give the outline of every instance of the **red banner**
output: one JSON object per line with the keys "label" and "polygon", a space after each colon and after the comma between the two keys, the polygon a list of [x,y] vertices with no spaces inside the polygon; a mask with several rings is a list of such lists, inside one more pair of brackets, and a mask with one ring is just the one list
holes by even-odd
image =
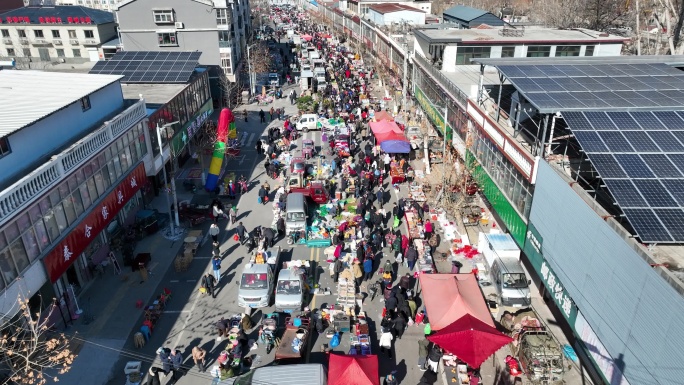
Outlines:
{"label": "red banner", "polygon": [[103,200],[82,220],[74,230],[54,248],[52,252],[43,259],[52,284],[65,272],[100,232],[106,228],[124,206],[147,181],[144,164],[142,163],[134,170]]}

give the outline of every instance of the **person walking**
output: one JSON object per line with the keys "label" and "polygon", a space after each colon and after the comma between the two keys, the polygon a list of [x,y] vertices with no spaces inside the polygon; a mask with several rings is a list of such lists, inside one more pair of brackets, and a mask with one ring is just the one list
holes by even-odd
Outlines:
{"label": "person walking", "polygon": [[162,372],[163,370],[165,376],[167,376],[171,371],[171,363],[169,355],[170,357],[171,350],[167,348],[163,347],[160,347],[156,352],[162,364]]}
{"label": "person walking", "polygon": [[232,225],[235,224],[235,223],[237,219],[237,209],[236,205],[232,205],[229,211],[230,224]]}
{"label": "person walking", "polygon": [[172,366],[172,379],[169,384],[175,384],[180,377],[181,373],[181,367],[183,360],[181,351],[177,348],[175,348],[171,351],[171,355],[169,356]]}
{"label": "person walking", "polygon": [[208,272],[202,277],[201,287],[204,288],[206,293],[212,296],[212,298],[215,298],[215,294],[216,280],[214,276],[209,272]]}
{"label": "person walking", "polygon": [[381,208],[383,207],[384,203],[385,192],[383,187],[381,186],[380,186],[376,194],[378,203]]}
{"label": "person walking", "polygon": [[432,347],[429,352],[427,364],[429,369],[434,373],[438,373],[438,365],[443,355],[443,353],[440,347],[432,343]]}
{"label": "person walking", "polygon": [[389,328],[383,328],[381,336],[379,340],[379,344],[381,353],[386,353],[391,360],[393,356],[392,353],[392,346],[393,336]]}
{"label": "person walking", "polygon": [[262,108],[259,113],[260,121],[260,123],[265,123],[265,113]]}
{"label": "person walking", "polygon": [[417,251],[413,245],[410,245],[406,253],[406,258],[408,265],[409,270],[412,271],[419,253]]}
{"label": "person walking", "polygon": [[384,385],[398,385],[398,381],[396,377],[396,371],[397,370],[393,371],[385,377],[383,384]]}
{"label": "person walking", "polygon": [[372,276],[373,266],[373,260],[370,258],[366,258],[363,263],[363,268],[365,275],[364,274],[364,278],[365,282],[370,280]]}
{"label": "person walking", "polygon": [[275,115],[275,111],[274,107],[271,107],[270,111],[269,109],[270,117],[270,121],[273,122]]}
{"label": "person walking", "polygon": [[406,327],[406,322],[402,315],[398,314],[392,322],[392,326],[394,330],[394,333],[397,339],[401,339],[402,336]]}
{"label": "person walking", "polygon": [[424,231],[425,239],[428,240],[431,238],[433,232],[433,228],[432,224],[429,219],[425,221],[424,227]]}
{"label": "person walking", "polygon": [[256,148],[257,154],[261,155],[263,153],[262,148],[262,142],[259,138],[256,143]]}
{"label": "person walking", "polygon": [[146,384],[147,385],[160,385],[160,372],[163,372],[161,368],[151,366],[148,372],[148,378]]}
{"label": "person walking", "polygon": [[339,275],[343,270],[343,265],[341,260],[339,257],[335,260],[333,269],[334,277],[333,275],[334,281],[336,284],[338,281]]}
{"label": "person walking", "polygon": [[218,223],[218,220],[220,216],[225,216],[225,214],[218,204],[214,204],[212,207],[212,211],[214,222],[214,223]]}
{"label": "person walking", "polygon": [[192,357],[195,364],[200,372],[205,372],[206,370],[206,361],[205,363],[206,355],[206,350],[198,346],[194,346],[192,350]]}
{"label": "person walking", "polygon": [[267,193],[265,187],[262,185],[259,190],[258,193],[258,199],[260,204],[265,205],[266,203],[266,199]]}
{"label": "person walking", "polygon": [[212,238],[212,242],[214,243],[218,242],[218,236],[220,232],[220,230],[217,224],[216,223],[212,223],[209,230],[209,234],[210,234]]}
{"label": "person walking", "polygon": [[422,339],[418,341],[418,362],[417,364],[421,371],[425,371],[427,367],[426,363],[427,361],[430,348],[430,342],[427,338],[426,334]]}
{"label": "person walking", "polygon": [[355,259],[354,261],[352,271],[353,269],[353,275],[355,279],[356,285],[359,288],[361,284],[363,279],[364,274],[360,264],[359,260]]}
{"label": "person walking", "polygon": [[239,222],[237,226],[236,227],[236,232],[239,238],[238,240],[242,246],[244,244],[245,238],[246,229],[242,222]]}
{"label": "person walking", "polygon": [[221,270],[220,272],[221,266],[221,260],[220,256],[216,255],[213,257],[212,262],[213,273],[217,283],[220,282],[221,274]]}

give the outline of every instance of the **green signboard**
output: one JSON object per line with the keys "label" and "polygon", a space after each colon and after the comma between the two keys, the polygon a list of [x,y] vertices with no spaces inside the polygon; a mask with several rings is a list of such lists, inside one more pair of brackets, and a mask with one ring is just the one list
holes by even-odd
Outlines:
{"label": "green signboard", "polygon": [[191,139],[213,112],[213,104],[210,98],[191,119],[190,119],[174,137],[172,141],[172,149],[174,154],[179,154],[187,144],[190,138]]}
{"label": "green signboard", "polygon": [[527,226],[525,222],[513,206],[508,200],[505,195],[477,161],[472,153],[469,150],[466,155],[466,163],[469,168],[473,170],[472,175],[477,182],[481,190],[492,206],[496,213],[501,219],[518,245],[522,248],[524,243]]}
{"label": "green signboard", "polygon": [[554,301],[565,317],[568,321],[570,325],[574,325],[577,317],[577,308],[565,289],[543,256],[543,239],[532,223],[529,223],[525,238],[525,242],[523,251],[538,274],[541,278],[546,288],[553,298]]}
{"label": "green signboard", "polygon": [[[427,97],[418,86],[415,86],[415,96],[429,120],[439,129],[444,133],[445,125],[444,110],[438,110],[434,105]],[[447,133],[447,140],[451,139],[453,128],[448,125],[445,126],[448,128]]]}

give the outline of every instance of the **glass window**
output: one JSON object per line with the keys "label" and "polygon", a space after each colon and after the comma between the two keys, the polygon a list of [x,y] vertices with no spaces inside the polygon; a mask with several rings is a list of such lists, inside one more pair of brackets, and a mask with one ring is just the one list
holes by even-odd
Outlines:
{"label": "glass window", "polygon": [[556,48],[555,57],[575,56],[579,56],[580,52],[581,46],[557,46]]}
{"label": "glass window", "polygon": [[65,50],[63,49],[56,49],[57,57],[64,58],[65,56]]}
{"label": "glass window", "polygon": [[[84,211],[84,208],[80,193],[80,191],[74,191],[71,196],[70,202],[72,203],[76,214],[76,217],[80,216]],[[66,200],[64,203],[66,208],[67,203]],[[69,221],[70,223],[74,223],[70,220]],[[75,217],[74,220],[75,222]]]}
{"label": "glass window", "polygon": [[80,184],[79,189],[81,198],[84,210],[91,206],[93,200],[88,191],[88,187],[85,183],[81,185]]}
{"label": "glass window", "polygon": [[31,227],[31,223],[28,214],[24,213],[19,215],[15,222],[18,226],[19,232],[22,232]]}
{"label": "glass window", "polygon": [[69,38],[74,39],[78,38],[77,37],[77,35],[76,30],[68,30],[68,32]]}
{"label": "glass window", "polygon": [[99,197],[98,191],[96,187],[96,184],[94,178],[92,178],[92,177],[88,179],[87,184],[88,191],[90,196],[93,201],[96,201]]}
{"label": "glass window", "polygon": [[103,196],[106,190],[105,183],[103,179],[102,169],[101,171],[96,172],[94,178],[95,184],[98,192],[98,196]]}
{"label": "glass window", "polygon": [[33,228],[30,229],[23,233],[22,236],[23,244],[26,251],[28,257],[31,262],[35,260],[40,254],[40,250]]}
{"label": "glass window", "polygon": [[92,30],[84,30],[85,37],[88,39],[90,39],[94,38],[94,31]]}
{"label": "glass window", "polygon": [[5,247],[7,248],[0,250],[0,271],[4,279],[3,286],[10,284],[17,278],[17,271],[12,259],[9,247]]}
{"label": "glass window", "polygon": [[18,272],[23,272],[29,265],[29,258],[23,243],[21,239],[14,241],[10,246],[11,252]]}
{"label": "glass window", "polygon": [[122,169],[119,157],[118,155],[114,157],[113,162],[115,172],[116,174],[114,179],[113,177],[113,181],[116,181],[122,174]]}
{"label": "glass window", "polygon": [[72,50],[74,59],[75,58],[80,58],[81,56],[81,50],[76,48],[75,48],[73,49]]}
{"label": "glass window", "polygon": [[491,47],[457,47],[456,64],[459,65],[468,65],[472,64],[470,59],[475,58],[490,58]]}
{"label": "glass window", "polygon": [[133,164],[132,156],[131,154],[130,147],[126,147],[123,152],[125,160],[126,160],[126,170],[128,170]]}
{"label": "glass window", "polygon": [[9,30],[7,29],[1,29],[0,32],[2,37],[5,38],[9,38],[10,36]]}
{"label": "glass window", "polygon": [[591,45],[592,46],[586,46],[585,51],[585,55],[583,56],[593,56],[594,54],[595,46]]}
{"label": "glass window", "polygon": [[25,38],[27,37],[26,30],[22,29],[18,29],[17,31],[20,38]]}
{"label": "glass window", "polygon": [[34,30],[34,37],[37,38],[44,38],[44,34],[43,30]]}
{"label": "glass window", "polygon": [[54,38],[60,38],[60,31],[58,30],[51,30],[52,36]]}
{"label": "glass window", "polygon": [[172,23],[176,20],[174,18],[174,14],[173,10],[169,9],[170,10],[153,10],[154,22],[158,24],[165,24]]}
{"label": "glass window", "polygon": [[[67,223],[71,225],[72,224],[77,221],[76,220],[76,209],[74,208],[74,204],[73,197],[69,196],[68,198],[62,201],[62,205],[64,209],[64,215],[66,215]],[[75,194],[77,194],[76,191]]]}
{"label": "glass window", "polygon": [[110,185],[116,181],[115,167],[112,161],[111,163],[104,167],[103,170],[106,170],[107,174],[108,175],[104,178],[107,179],[107,177],[110,182]]}
{"label": "glass window", "polygon": [[166,33],[157,33],[158,41],[158,46],[178,46],[175,32],[170,32]]}
{"label": "glass window", "polygon": [[501,57],[503,58],[510,57],[514,57],[515,55],[515,46],[503,46],[502,49]]}
{"label": "glass window", "polygon": [[42,218],[34,223],[34,228],[36,236],[39,246],[41,250],[45,250],[50,244],[50,238],[48,234]]}
{"label": "glass window", "polygon": [[527,51],[527,57],[549,57],[551,48],[550,46],[528,46]]}

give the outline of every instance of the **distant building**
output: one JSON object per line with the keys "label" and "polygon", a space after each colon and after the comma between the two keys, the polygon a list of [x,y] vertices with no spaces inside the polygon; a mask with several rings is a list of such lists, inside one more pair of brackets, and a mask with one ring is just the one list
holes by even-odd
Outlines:
{"label": "distant building", "polygon": [[376,4],[369,6],[365,18],[373,22],[378,25],[390,25],[396,23],[414,25],[421,25],[425,24],[425,20],[426,12],[404,4],[384,3],[386,4]]}
{"label": "distant building", "polygon": [[443,19],[445,23],[452,23],[456,24],[461,28],[473,28],[479,26],[477,25],[486,24],[492,26],[503,26],[507,23],[495,15],[489,12],[482,10],[461,5],[457,5],[443,12]]}
{"label": "distant building", "polygon": [[442,24],[434,27],[414,30],[414,49],[417,54],[426,58],[440,69],[446,71],[453,71],[456,66],[473,64],[469,61],[474,58],[542,57],[581,56],[618,56],[627,39],[622,37],[585,29],[564,30],[549,28],[529,28],[491,27],[484,25],[471,29],[449,28]]}
{"label": "distant building", "polygon": [[77,6],[36,7],[32,6],[13,10],[0,14],[0,58],[16,58],[17,67],[37,68],[35,62],[75,62],[98,61],[103,59],[102,44],[116,37],[116,26],[113,13]]}
{"label": "distant building", "polygon": [[[243,58],[246,58],[246,44],[251,28],[249,0],[165,0],[162,4],[157,0],[126,0],[119,3],[115,11],[120,30],[121,39],[120,44],[124,50],[135,51],[202,51],[199,63],[217,69],[231,82],[235,82]],[[213,70],[209,77],[219,76]]]}
{"label": "distant building", "polygon": [[362,17],[367,17],[370,7],[376,5],[402,5],[421,10],[427,14],[431,13],[432,7],[431,1],[392,1],[370,0],[345,0],[346,6],[340,2],[340,9],[345,10],[345,9]]}
{"label": "distant building", "polygon": [[[122,0],[51,0],[57,5],[75,5],[112,12],[116,5]],[[24,1],[28,3],[28,0]]]}

